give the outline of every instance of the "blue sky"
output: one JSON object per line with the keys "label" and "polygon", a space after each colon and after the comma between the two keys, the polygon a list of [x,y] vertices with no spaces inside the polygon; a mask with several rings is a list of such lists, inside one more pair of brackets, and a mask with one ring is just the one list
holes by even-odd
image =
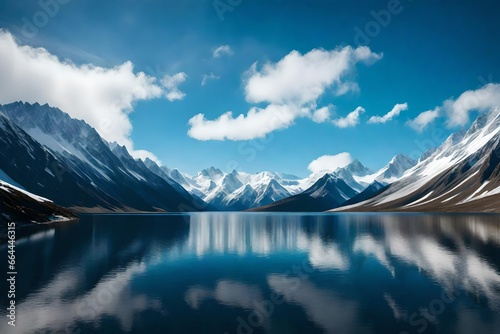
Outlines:
{"label": "blue sky", "polygon": [[[147,98],[132,98],[132,110],[125,112],[132,128],[127,138],[136,150],[147,150],[168,166],[192,173],[212,165],[228,171],[234,168],[250,172],[269,170],[307,176],[309,163],[321,156],[348,152],[369,167],[377,170],[399,152],[415,156],[430,144],[438,145],[449,133],[467,124],[450,122],[449,114],[437,118],[419,132],[406,123],[423,112],[442,105],[445,100],[458,97],[465,91],[479,89],[487,83],[500,80],[499,2],[493,1],[436,1],[432,2],[401,0],[398,4],[394,1],[277,1],[238,0],[136,1],[132,0],[100,1],[60,0],[58,8],[45,25],[39,12],[47,11],[36,1],[24,2],[8,0],[0,2],[0,27],[14,36],[17,44],[44,48],[51,54],[78,65],[91,64],[104,68],[113,68],[127,62],[133,63],[133,73],[142,72],[159,80],[184,72],[185,80],[175,85],[183,97],[172,101],[155,93],[151,87]],[[316,109],[330,106],[330,117],[322,123],[314,122],[311,116],[296,116],[287,127],[269,131],[266,137],[249,140],[200,140],[188,135],[190,118],[203,113],[205,121],[212,121],[228,111],[246,115],[253,106],[264,109],[278,99],[268,90],[258,93],[259,81],[253,89],[248,83],[249,69],[257,62],[253,76],[265,76],[264,65],[274,66],[295,50],[299,60],[314,49],[329,53],[350,46],[354,49],[365,44],[372,54],[381,56],[348,66],[340,82],[359,86],[341,95],[335,83],[326,85],[317,98],[306,100],[311,115]],[[383,124],[369,124],[370,117],[387,114],[395,105],[407,103],[408,108]],[[343,128],[335,125],[334,120],[345,117],[360,106],[365,110],[354,125]],[[0,97],[0,103],[8,103],[10,98],[29,100],[35,98],[18,93]],[[379,23],[373,14],[392,9],[390,21]],[[269,83],[272,91],[277,81],[292,89],[294,84],[281,77]],[[231,51],[214,58],[215,48],[228,45]],[[63,109],[94,126],[95,119]],[[289,76],[301,87],[305,73]],[[26,28],[26,20],[35,25],[36,33]],[[202,85],[203,75],[216,76]],[[57,98],[47,98],[47,103],[57,104]],[[41,1],[53,6],[56,0]],[[231,9],[222,13],[225,3]],[[358,37],[362,31],[368,38]],[[259,127],[254,123],[247,126]]]}

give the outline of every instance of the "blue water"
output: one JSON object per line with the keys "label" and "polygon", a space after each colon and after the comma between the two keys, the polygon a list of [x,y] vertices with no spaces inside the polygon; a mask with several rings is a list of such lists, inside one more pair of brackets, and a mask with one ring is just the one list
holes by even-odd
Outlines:
{"label": "blue water", "polygon": [[[85,215],[77,222],[42,231],[17,241],[17,327],[7,326],[6,300],[2,294],[0,333],[318,333],[500,333],[500,216],[484,215],[349,214],[327,215],[224,213],[204,213],[188,215]],[[0,259],[7,259],[6,245],[0,245]]]}

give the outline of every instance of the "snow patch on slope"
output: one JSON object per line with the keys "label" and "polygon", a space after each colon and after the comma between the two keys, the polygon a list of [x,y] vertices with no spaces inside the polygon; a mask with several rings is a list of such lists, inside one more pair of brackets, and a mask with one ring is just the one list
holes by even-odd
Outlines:
{"label": "snow patch on slope", "polygon": [[12,192],[12,190],[15,190],[22,193],[39,202],[53,202],[50,200],[45,198],[31,193],[23,189],[3,181],[0,181],[0,189],[1,189],[8,192]]}

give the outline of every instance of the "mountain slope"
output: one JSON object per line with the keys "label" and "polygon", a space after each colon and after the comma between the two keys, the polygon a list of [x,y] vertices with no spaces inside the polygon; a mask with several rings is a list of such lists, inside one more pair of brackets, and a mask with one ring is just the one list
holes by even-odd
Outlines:
{"label": "mountain slope", "polygon": [[333,174],[326,174],[305,191],[301,193],[284,199],[268,205],[251,210],[252,211],[292,212],[319,212],[338,207],[347,200],[357,195],[357,192],[347,185],[345,181],[337,177]]}
{"label": "mountain slope", "polygon": [[374,181],[374,182],[364,189],[362,192],[351,198],[342,204],[342,206],[345,206],[355,204],[366,200],[373,197],[387,189],[388,185],[383,184],[377,181]]}
{"label": "mountain slope", "polygon": [[52,201],[28,192],[4,181],[0,181],[0,239],[6,238],[7,227],[10,222],[16,222],[16,229],[33,226],[39,224],[43,224],[60,221],[66,221],[76,219],[76,216],[71,212],[63,208],[53,204]]}
{"label": "mountain slope", "polygon": [[356,176],[363,176],[371,174],[371,170],[363,165],[361,163],[359,160],[355,159],[355,160],[345,167],[341,169],[343,169],[350,173],[351,175]]}
{"label": "mountain slope", "polygon": [[272,179],[266,184],[261,185],[262,191],[257,190],[258,196],[253,204],[255,207],[269,204],[287,197],[291,196],[291,193],[286,189],[277,181],[274,179]]}
{"label": "mountain slope", "polygon": [[355,175],[354,178],[357,182],[363,185],[367,186],[375,181],[386,184],[389,184],[395,182],[403,176],[405,172],[415,166],[417,162],[409,157],[402,154],[398,154],[393,157],[389,163],[378,171],[372,174],[360,175]]}
{"label": "mountain slope", "polygon": [[172,180],[168,181],[152,172],[142,161],[133,159],[125,148],[115,144],[110,144],[103,140],[95,130],[83,121],[73,119],[59,109],[43,105],[17,102],[9,105],[0,106],[0,122],[2,129],[0,136],[0,168],[29,191],[42,195],[65,207],[72,207],[78,210],[115,211],[196,211],[210,207],[195,198]]}
{"label": "mountain slope", "polygon": [[498,108],[479,116],[467,132],[461,131],[450,136],[440,147],[410,170],[398,181],[392,184],[383,192],[372,198],[360,203],[340,209],[342,210],[359,211],[491,211],[500,212],[500,112]]}

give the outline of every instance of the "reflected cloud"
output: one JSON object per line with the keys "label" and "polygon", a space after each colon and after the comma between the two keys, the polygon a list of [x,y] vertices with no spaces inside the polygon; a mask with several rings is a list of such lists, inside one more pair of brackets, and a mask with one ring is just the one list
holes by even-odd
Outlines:
{"label": "reflected cloud", "polygon": [[[296,289],[290,289],[290,285],[286,283],[288,278],[283,275],[269,275],[267,281],[270,288],[279,294],[283,295],[286,301],[290,303],[295,303],[303,307],[310,320],[322,328],[328,333],[349,333],[352,329],[353,324],[360,321],[356,319],[357,315],[357,306],[355,302],[341,299],[329,290],[321,289],[317,287],[307,280],[302,280],[300,286]],[[368,328],[357,332],[365,332],[369,333]]]}
{"label": "reflected cloud", "polygon": [[407,316],[408,318],[407,312],[398,305],[397,304],[395,300],[387,293],[384,293],[384,298],[391,310],[392,310],[394,318],[397,320],[407,320]]}
{"label": "reflected cloud", "polygon": [[197,310],[206,299],[213,299],[224,305],[232,307],[238,307],[243,309],[250,310],[254,308],[255,302],[258,302],[262,300],[262,294],[259,288],[255,286],[252,286],[237,282],[228,280],[218,281],[214,290],[201,287],[193,287],[189,288],[185,296],[185,299],[188,305]]}
{"label": "reflected cloud", "polygon": [[[449,292],[463,287],[471,292],[478,291],[484,294],[493,305],[500,304],[500,275],[498,269],[494,267],[472,248],[464,244],[464,236],[485,243],[497,244],[500,240],[500,226],[494,218],[486,216],[400,216],[396,215],[338,216],[334,226],[330,218],[316,217],[316,221],[305,225],[302,216],[284,215],[265,216],[235,213],[229,214],[192,215],[189,230],[189,236],[182,252],[191,252],[200,257],[210,254],[224,254],[229,253],[242,255],[249,254],[264,256],[277,252],[306,253],[311,267],[320,270],[336,270],[345,271],[349,269],[351,255],[347,251],[373,257],[395,277],[397,264],[393,262],[398,260],[418,268]],[[341,238],[331,238],[333,227],[352,232]],[[367,233],[366,226],[372,226],[377,233]],[[446,237],[447,243],[442,243]]]}
{"label": "reflected cloud", "polygon": [[[258,286],[254,286],[230,280],[222,280],[217,282],[214,289],[210,289],[198,286],[196,286],[189,288],[185,295],[185,301],[191,308],[197,310],[201,307],[203,302],[207,300],[212,299],[216,301],[220,304],[229,307],[238,308],[250,313],[256,312],[256,314],[261,314],[263,302],[264,301],[261,290]],[[262,319],[262,323],[258,325],[263,327],[266,332],[271,332],[270,320],[266,315]],[[272,313],[268,315],[272,317]]]}
{"label": "reflected cloud", "polygon": [[500,274],[495,270],[485,261],[474,254],[470,253],[465,254],[464,268],[465,272],[461,277],[463,287],[472,293],[479,293],[487,297],[493,306],[500,312]]}
{"label": "reflected cloud", "polygon": [[[140,295],[133,296],[130,291],[130,283],[134,276],[145,271],[145,264],[134,263],[122,271],[111,273],[83,295],[75,298],[66,298],[82,283],[83,277],[76,272],[71,270],[62,272],[44,287],[31,295],[17,305],[17,313],[22,316],[22,321],[17,321],[15,329],[17,333],[33,333],[42,329],[46,331],[59,331],[70,327],[74,328],[79,323],[91,322],[96,325],[103,316],[113,316],[118,320],[123,331],[131,331],[134,315],[138,312],[148,309],[161,311],[161,303],[149,300],[146,296]],[[0,325],[0,332],[6,333],[12,329],[3,321]]]}
{"label": "reflected cloud", "polygon": [[449,289],[452,287],[455,278],[457,274],[457,269],[454,264],[456,260],[456,256],[452,253],[439,246],[434,240],[420,236],[418,237],[409,239],[395,232],[386,240],[391,254],[407,263],[424,270],[436,280]]}
{"label": "reflected cloud", "polygon": [[[442,286],[446,291],[451,292],[461,288],[473,294],[479,294],[486,297],[491,308],[500,309],[500,271],[498,267],[499,263],[490,263],[480,252],[476,242],[485,243],[496,242],[495,238],[485,237],[483,232],[487,230],[494,235],[500,231],[500,225],[496,224],[496,228],[492,223],[498,217],[484,216],[483,220],[477,217],[472,217],[470,221],[467,216],[461,217],[436,217],[429,216],[425,220],[421,216],[419,221],[394,222],[394,217],[382,218],[382,226],[384,233],[379,243],[383,243],[388,253],[406,263],[416,267]],[[473,243],[475,247],[470,246],[464,242]]]}
{"label": "reflected cloud", "polygon": [[338,247],[334,244],[330,245],[326,245],[319,240],[319,238],[311,238],[309,245],[309,261],[313,268],[324,269],[332,269],[345,270],[349,268],[349,263],[347,259],[340,251]]}
{"label": "reflected cloud", "polygon": [[390,264],[389,260],[386,255],[386,251],[382,244],[378,243],[374,238],[368,235],[365,235],[360,237],[355,240],[353,248],[354,252],[361,252],[365,254],[365,255],[374,256],[379,262],[382,265],[390,272],[393,277],[395,276],[395,272],[394,267]]}

